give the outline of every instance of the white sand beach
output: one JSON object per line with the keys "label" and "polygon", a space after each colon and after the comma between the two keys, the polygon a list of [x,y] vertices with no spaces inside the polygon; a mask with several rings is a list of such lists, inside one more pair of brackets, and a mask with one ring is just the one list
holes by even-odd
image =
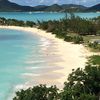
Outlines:
{"label": "white sand beach", "polygon": [[[55,66],[54,68],[55,70],[52,74],[51,72],[51,77],[49,76],[44,76],[45,78],[43,81],[41,76],[41,79],[39,79],[39,85],[40,83],[44,84],[48,84],[49,83],[50,85],[54,85],[52,80],[54,76],[55,77],[57,74],[58,76],[59,77],[55,80],[57,80],[59,84],[58,85],[56,84],[58,87],[63,87],[63,84],[66,80],[68,76],[68,74],[72,72],[72,69],[76,69],[80,67],[80,68],[84,68],[85,65],[87,61],[87,57],[89,56],[89,52],[82,44],[78,45],[80,44],[74,44],[67,42],[64,41],[55,37],[55,36],[50,33],[48,33],[42,30],[35,28],[24,27],[12,26],[0,26],[0,28],[4,28],[5,30],[5,28],[10,29],[18,30],[30,32],[33,34],[35,34],[39,35],[39,36],[47,39],[52,40],[54,41],[54,45],[52,42],[52,44],[57,50],[57,54],[55,55],[58,55],[62,60],[59,62],[58,60],[57,62],[55,61],[56,64],[62,68],[58,68],[58,70]],[[52,47],[50,50],[50,48],[46,50],[46,53],[49,54],[49,52],[53,52],[54,48],[52,51]],[[50,71],[48,70],[50,69],[46,70],[46,71]],[[50,78],[48,81],[48,77]],[[52,56],[51,58],[53,59]],[[63,77],[60,77],[61,76]]]}

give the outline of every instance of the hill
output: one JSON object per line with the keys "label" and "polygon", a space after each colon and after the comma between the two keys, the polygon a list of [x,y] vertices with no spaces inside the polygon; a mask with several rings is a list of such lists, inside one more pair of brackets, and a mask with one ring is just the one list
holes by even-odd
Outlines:
{"label": "hill", "polygon": [[0,11],[33,11],[35,9],[32,7],[26,6],[22,6],[15,3],[10,2],[7,0],[0,0]]}
{"label": "hill", "polygon": [[100,11],[100,4],[98,4],[96,5],[91,7],[86,10],[87,11]]}
{"label": "hill", "polygon": [[44,10],[45,11],[61,11],[62,9],[63,8],[59,5],[57,4],[53,4],[55,5],[47,6],[49,7]]}
{"label": "hill", "polygon": [[63,8],[63,11],[76,11],[74,12],[78,11],[76,12],[80,11],[84,11],[84,10],[88,8],[86,7],[81,5],[71,4],[64,4],[60,6]]}
{"label": "hill", "polygon": [[36,7],[25,6],[19,5],[15,3],[13,3],[7,0],[0,0],[0,11],[3,11],[1,12],[6,11],[47,11],[47,12],[51,11],[56,12],[61,11],[59,12],[68,11],[80,11],[86,8],[86,7],[79,5],[70,4],[66,4],[62,5],[54,4],[50,6],[43,5],[35,6]]}
{"label": "hill", "polygon": [[65,4],[61,5],[55,4],[49,6],[43,5],[39,5],[34,7],[26,6],[19,5],[15,3],[13,3],[7,0],[0,0],[0,11],[3,11],[1,12],[6,11],[43,11],[50,12],[48,11],[57,12],[69,12],[67,11],[71,12],[75,12],[90,11],[100,11],[100,4],[98,4],[94,6],[88,8],[84,6],[80,5],[72,4]]}
{"label": "hill", "polygon": [[34,7],[34,11],[43,11],[49,7],[45,5],[39,5]]}
{"label": "hill", "polygon": [[65,4],[61,5],[55,4],[50,6],[49,6],[43,11],[58,11],[62,12],[71,11],[72,12],[73,11],[77,12],[78,11],[82,11],[86,9],[87,7],[81,5],[71,4]]}

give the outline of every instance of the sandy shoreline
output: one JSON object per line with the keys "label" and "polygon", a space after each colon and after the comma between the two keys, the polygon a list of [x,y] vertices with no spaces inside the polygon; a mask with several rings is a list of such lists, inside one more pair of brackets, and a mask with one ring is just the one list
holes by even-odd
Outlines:
{"label": "sandy shoreline", "polygon": [[[79,67],[81,68],[85,68],[84,67],[87,61],[86,57],[90,55],[88,55],[89,53],[84,46],[80,44],[81,45],[77,44],[73,44],[69,43],[57,38],[55,38],[55,36],[50,33],[48,33],[42,30],[35,28],[24,27],[12,26],[0,26],[0,28],[9,29],[19,30],[24,31],[31,32],[32,34],[36,34],[47,39],[52,40],[55,42],[54,46],[56,47],[58,52],[57,52],[62,60],[63,61],[57,62],[56,62],[58,66],[62,67],[61,69],[57,70],[55,68],[55,74],[58,73],[62,75],[64,75],[58,79],[56,80],[61,84],[59,85],[58,86],[58,87],[62,87],[64,82],[66,81],[68,74],[72,72],[72,69],[75,69]],[[49,83],[45,81],[41,83],[45,84],[47,83]],[[48,52],[49,54],[49,49]],[[52,76],[53,78],[53,75]]]}

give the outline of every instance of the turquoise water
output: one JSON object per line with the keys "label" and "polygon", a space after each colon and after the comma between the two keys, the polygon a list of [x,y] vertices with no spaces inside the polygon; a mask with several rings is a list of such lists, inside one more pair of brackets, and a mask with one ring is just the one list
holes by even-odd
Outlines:
{"label": "turquoise water", "polygon": [[[27,20],[34,21],[41,20],[39,21],[46,20],[44,21],[51,20],[58,20],[64,17],[65,15],[65,13],[50,13],[44,12],[40,13],[40,12],[35,13],[31,13],[31,14],[28,12],[0,12],[0,17],[10,18],[14,18],[15,19],[27,21]],[[88,13],[75,13],[76,16],[79,16],[83,18],[91,18],[95,17],[100,16],[100,13],[95,13],[92,12]]]}
{"label": "turquoise water", "polygon": [[[21,74],[27,73],[25,72],[30,73],[30,72],[31,71],[26,69],[33,66],[34,67],[36,67],[40,65],[39,61],[44,60],[43,57],[39,57],[42,56],[43,56],[40,50],[40,45],[42,44],[39,37],[35,36],[34,36],[30,33],[20,31],[5,29],[0,29],[0,100],[8,100],[8,99],[13,92],[15,87],[18,85],[23,84],[27,81],[26,78]],[[39,62],[37,63],[33,63],[37,61]]]}
{"label": "turquoise water", "polygon": [[[41,41],[41,37],[37,36],[27,32],[13,30],[7,29],[0,29],[0,100],[12,100],[10,99],[9,98],[16,89],[24,84],[28,81],[32,81],[33,80],[32,84],[33,83],[36,82],[36,78],[38,77],[34,77],[34,81],[33,78],[33,75],[31,80],[28,78],[26,78],[25,75],[28,77],[29,76],[31,76],[31,74],[39,74],[43,75],[47,72],[46,71],[53,71],[54,66],[52,64],[52,68],[51,68],[51,62],[55,61],[55,58],[57,62],[58,57],[51,55],[45,54],[41,48],[45,48],[47,44],[46,43],[45,39],[42,39]],[[34,13],[30,14],[27,12],[0,12],[0,17],[12,18],[25,21],[27,20],[34,21],[41,20],[39,21],[46,20],[55,20],[53,19],[59,20],[59,19],[64,17],[66,15],[63,13]],[[91,18],[95,17],[100,16],[100,13],[76,13],[78,16],[86,18]],[[50,76],[51,78],[50,74],[46,74],[45,76],[41,76],[42,78],[39,77],[39,81],[44,77],[45,80],[45,77]],[[53,79],[55,80],[59,77],[57,76],[53,77]],[[47,69],[47,66],[50,66],[50,67],[48,67],[50,70]],[[50,44],[49,51],[51,47],[52,48]],[[44,69],[40,69],[43,67],[45,67]],[[46,64],[49,62],[50,64]],[[58,68],[60,67],[58,66],[56,67]],[[28,70],[31,69],[33,70]],[[46,44],[43,44],[44,43]],[[52,74],[53,76],[53,73]]]}
{"label": "turquoise water", "polygon": [[39,13],[41,12],[35,13],[31,13],[31,14],[28,12],[0,12],[0,17],[10,18],[14,18],[15,19],[27,21],[27,20],[31,21],[35,21],[40,20],[40,21],[45,20],[45,21],[49,20],[53,20],[56,19],[57,20],[64,17],[66,15],[63,13]]}
{"label": "turquoise water", "polygon": [[[58,79],[63,76],[60,74],[55,75],[55,69],[60,70],[58,69],[62,69],[62,67],[55,64],[56,61],[56,63],[62,61],[58,53],[56,56],[55,51],[57,54],[57,51],[54,45],[52,45],[56,43],[52,40],[50,40],[39,36],[29,32],[22,31],[7,29],[0,29],[0,100],[13,100],[11,99],[14,95],[15,91],[17,91],[20,89],[38,84],[39,84],[44,81],[44,82],[46,81],[50,83],[51,84],[57,84],[57,80],[55,79]],[[49,49],[49,54],[48,52]],[[51,81],[52,80],[54,81]]]}

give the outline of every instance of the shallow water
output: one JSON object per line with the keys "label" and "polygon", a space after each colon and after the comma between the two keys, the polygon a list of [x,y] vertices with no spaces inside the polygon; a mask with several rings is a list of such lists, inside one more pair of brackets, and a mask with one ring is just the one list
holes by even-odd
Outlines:
{"label": "shallow water", "polygon": [[[11,100],[12,94],[14,93],[16,89],[23,88],[23,86],[32,85],[34,85],[40,83],[44,83],[49,82],[46,84],[59,84],[56,79],[58,79],[62,77],[64,75],[59,74],[54,72],[57,67],[58,70],[62,69],[62,67],[55,64],[56,61],[56,63],[62,61],[62,60],[60,57],[60,55],[56,55],[55,52],[58,52],[54,45],[51,44],[55,44],[54,41],[46,39],[42,37],[37,36],[30,33],[21,31],[6,29],[0,29],[0,100]],[[3,17],[9,18],[13,18],[26,21],[26,20],[37,21],[37,19],[41,21],[43,20],[47,20],[52,19],[52,20],[57,19],[57,20],[64,17],[66,15],[63,13],[34,13],[30,14],[27,12],[0,12],[0,16]],[[100,16],[100,13],[77,13],[75,14],[85,18],[91,18],[95,17]],[[49,49],[49,54],[47,53],[48,51]]]}
{"label": "shallow water", "polygon": [[7,93],[11,93],[13,90],[13,89],[16,85],[24,83],[27,80],[23,80],[25,79],[21,76],[21,74],[26,72],[26,67],[34,66],[33,65],[32,63],[28,64],[27,62],[31,60],[34,62],[37,61],[39,61],[39,59],[37,59],[40,53],[38,52],[40,52],[39,49],[40,51],[38,44],[41,44],[38,37],[34,36],[36,37],[31,36],[31,34],[26,34],[28,33],[13,30],[1,29],[0,32],[0,100],[6,100],[6,99],[9,94]]}
{"label": "shallow water", "polygon": [[[60,55],[54,53],[58,52],[56,48],[55,49],[55,44],[53,40],[49,40],[39,36],[27,32],[14,30],[6,29],[0,29],[0,100],[12,100],[11,98],[15,90],[27,87],[28,86],[34,85],[42,83],[47,83],[51,85],[52,84],[59,84],[56,79],[58,79],[63,76],[64,75],[62,75],[58,73],[55,74],[55,69],[59,70],[63,68],[61,67],[56,65],[56,63],[62,61],[62,60],[60,57]],[[49,52],[48,54],[48,50],[50,50]]]}

